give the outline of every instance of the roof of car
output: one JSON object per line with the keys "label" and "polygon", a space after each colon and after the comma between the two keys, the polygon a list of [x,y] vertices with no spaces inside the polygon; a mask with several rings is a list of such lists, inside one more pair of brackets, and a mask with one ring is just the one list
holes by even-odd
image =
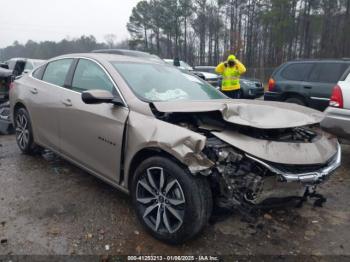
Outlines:
{"label": "roof of car", "polygon": [[106,53],[111,54],[128,55],[128,54],[131,56],[151,56],[151,54],[149,53],[135,50],[121,49],[97,49],[99,50],[94,50],[90,52],[93,53]]}
{"label": "roof of car", "polygon": [[286,62],[288,63],[292,63],[309,62],[314,62],[318,63],[327,62],[341,62],[350,63],[350,58],[329,58],[325,59],[298,59]]}
{"label": "roof of car", "polygon": [[97,60],[102,59],[108,61],[132,62],[155,63],[159,64],[160,63],[164,63],[162,60],[145,58],[143,57],[138,57],[123,55],[107,53],[75,53],[71,54],[67,54],[57,57],[51,59],[54,60],[61,58],[86,58],[95,59]]}
{"label": "roof of car", "polygon": [[92,53],[96,53],[113,54],[126,56],[143,58],[153,60],[157,60],[162,61],[162,59],[156,55],[145,52],[135,50],[121,49],[100,49],[98,50],[93,50]]}
{"label": "roof of car", "polygon": [[25,58],[21,57],[14,57],[16,58],[12,58],[6,61],[28,61],[39,62],[44,61],[46,60],[40,59]]}

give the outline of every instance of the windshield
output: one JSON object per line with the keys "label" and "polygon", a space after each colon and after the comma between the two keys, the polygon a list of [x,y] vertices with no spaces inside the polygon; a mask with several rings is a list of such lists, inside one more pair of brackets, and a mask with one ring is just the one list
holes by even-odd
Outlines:
{"label": "windshield", "polygon": [[185,100],[189,101],[194,100],[223,99],[227,98],[227,97],[210,85],[195,76],[181,72],[181,71],[171,66],[156,64],[146,64],[126,62],[111,62],[112,64],[118,71],[129,85],[131,89],[135,92],[137,96],[144,100],[151,101],[168,101]]}

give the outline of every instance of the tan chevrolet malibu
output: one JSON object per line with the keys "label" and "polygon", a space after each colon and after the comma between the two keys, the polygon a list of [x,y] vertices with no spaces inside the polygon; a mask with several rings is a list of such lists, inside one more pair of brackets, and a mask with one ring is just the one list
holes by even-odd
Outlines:
{"label": "tan chevrolet malibu", "polygon": [[168,243],[180,243],[193,237],[206,225],[214,207],[245,211],[257,210],[262,207],[297,203],[315,194],[316,186],[323,182],[340,166],[341,152],[337,139],[319,128],[319,124],[323,117],[321,113],[305,107],[283,103],[229,99],[210,85],[195,76],[157,60],[110,54],[90,53],[63,56],[52,59],[17,81],[10,91],[11,110],[18,146],[23,153],[32,154],[43,148],[48,149],[119,189],[131,195],[136,214],[143,226],[155,237]]}

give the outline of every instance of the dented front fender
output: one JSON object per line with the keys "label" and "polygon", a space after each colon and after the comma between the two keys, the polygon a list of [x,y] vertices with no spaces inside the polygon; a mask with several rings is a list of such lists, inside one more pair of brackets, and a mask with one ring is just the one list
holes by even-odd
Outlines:
{"label": "dented front fender", "polygon": [[[129,117],[126,131],[125,160],[125,172],[126,176],[131,175],[130,172],[132,160],[137,153],[146,148],[158,148],[170,154],[182,163],[187,166],[191,173],[195,173],[209,168],[215,164],[202,153],[206,143],[206,137],[202,135],[185,128],[159,120],[155,118],[131,111]],[[124,180],[128,182],[128,177]]]}

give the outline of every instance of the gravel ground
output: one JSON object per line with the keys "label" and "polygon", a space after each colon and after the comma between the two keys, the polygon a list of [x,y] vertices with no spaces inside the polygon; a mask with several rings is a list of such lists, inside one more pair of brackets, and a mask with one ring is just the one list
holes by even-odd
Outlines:
{"label": "gravel ground", "polygon": [[12,254],[16,255],[29,254],[43,255],[52,254],[91,254],[98,255],[157,254],[180,255],[184,254],[201,255],[205,254],[216,255],[225,255],[229,254],[246,255],[350,255],[350,146],[343,146],[343,165],[329,181],[320,187],[319,191],[328,199],[323,208],[313,206],[311,200],[301,208],[294,208],[275,210],[262,215],[254,225],[244,222],[240,214],[222,215],[220,221],[207,226],[199,237],[181,246],[168,246],[154,239],[143,230],[136,219],[129,197],[83,171],[49,153],[34,157],[22,155],[18,149],[13,136],[0,136],[0,255]]}

